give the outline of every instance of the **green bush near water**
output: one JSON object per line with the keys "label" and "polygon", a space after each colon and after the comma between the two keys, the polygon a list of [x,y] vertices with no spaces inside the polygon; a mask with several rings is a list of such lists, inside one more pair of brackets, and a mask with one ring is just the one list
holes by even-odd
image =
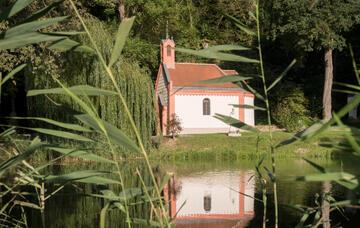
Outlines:
{"label": "green bush near water", "polygon": [[280,88],[275,96],[276,97],[273,103],[272,117],[276,122],[279,126],[285,128],[288,132],[293,132],[301,130],[307,127],[311,122],[310,112],[307,107],[309,102],[305,96],[302,89],[295,85],[288,85]]}

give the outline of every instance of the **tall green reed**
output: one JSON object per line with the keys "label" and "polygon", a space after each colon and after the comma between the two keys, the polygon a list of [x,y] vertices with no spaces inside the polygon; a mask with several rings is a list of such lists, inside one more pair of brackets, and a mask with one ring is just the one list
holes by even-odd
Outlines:
{"label": "tall green reed", "polygon": [[[70,182],[78,182],[96,184],[120,184],[121,192],[117,195],[110,190],[102,192],[102,195],[91,194],[95,196],[110,200],[106,207],[102,209],[100,222],[101,226],[105,226],[104,218],[108,208],[115,206],[126,214],[126,222],[129,228],[134,223],[144,222],[142,219],[130,218],[128,200],[134,196],[125,189],[123,173],[120,168],[119,162],[115,161],[116,150],[119,146],[130,151],[138,151],[143,154],[155,189],[156,199],[147,199],[158,204],[162,211],[157,216],[160,226],[171,226],[167,215],[156,180],[146,153],[145,148],[125,100],[110,67],[118,60],[134,18],[129,19],[121,23],[112,55],[107,65],[77,9],[74,3],[70,1],[72,7],[80,20],[94,47],[99,59],[112,82],[116,92],[98,89],[93,87],[84,85],[69,87],[65,87],[56,77],[52,79],[62,87],[53,89],[29,91],[29,95],[66,94],[77,103],[84,113],[73,116],[84,125],[65,123],[45,118],[28,118],[34,120],[44,122],[66,130],[39,128],[27,128],[25,129],[54,137],[60,137],[82,142],[94,143],[96,140],[83,136],[84,133],[91,134],[99,133],[104,136],[109,147],[113,159],[109,160],[82,149],[65,148],[56,144],[52,145],[41,141],[37,137],[24,151],[0,164],[0,176],[13,167],[19,167],[20,162],[31,170],[27,173],[21,172],[17,182],[10,187],[6,186],[6,190],[2,196],[12,193],[15,188],[21,185],[30,185],[34,186],[40,200],[40,207],[43,212],[45,205],[44,201],[62,189],[63,185],[47,196],[45,196],[44,183],[60,183],[64,185]],[[66,35],[51,35],[39,33],[36,30],[58,22],[66,18],[59,18],[51,23],[47,20],[35,23],[39,26],[35,26],[32,22],[21,24],[21,28],[32,28],[22,30],[17,27],[10,28],[0,42],[0,49],[15,48],[34,43],[49,41],[59,41],[55,44],[49,44],[52,48],[64,50],[81,47],[89,51],[90,47],[80,46],[77,42],[69,40]],[[116,94],[123,105],[137,139],[136,144],[123,132],[100,118],[88,96],[111,95]],[[112,174],[108,171],[81,170],[65,174],[55,175],[42,174],[39,171],[52,164],[57,160],[70,155],[84,159],[112,164],[116,167],[118,180],[102,176]],[[40,148],[55,151],[63,155],[37,168],[31,167],[24,161],[33,155]],[[5,10],[6,16],[12,16],[32,2],[30,1],[17,1],[9,7],[9,11]],[[45,15],[52,7],[47,7],[46,10],[41,11],[31,18],[35,20]],[[1,137],[7,137],[14,131],[13,127],[1,133]],[[11,201],[15,207],[16,195],[2,208],[2,212],[8,208]],[[11,74],[0,81],[1,85],[10,78]],[[24,205],[36,207],[27,203],[21,203],[21,210]],[[1,125],[5,128],[10,126]],[[4,19],[2,13],[0,18]]]}
{"label": "tall green reed", "polygon": [[[158,186],[147,154],[141,138],[135,123],[129,110],[125,99],[121,92],[119,87],[113,74],[111,67],[118,59],[124,46],[126,38],[131,28],[134,18],[126,19],[120,24],[114,47],[114,49],[108,64],[106,62],[96,44],[83,19],[77,9],[77,8],[72,0],[70,0],[71,5],[75,12],[82,25],[90,40],[96,52],[98,57],[104,68],[108,76],[111,80],[120,100],[124,107],[125,112],[128,117],[134,132],[136,136],[137,142],[143,155],[149,170],[158,198],[161,199],[161,194]],[[160,206],[165,220],[166,225],[170,227],[165,208],[162,202],[160,202]],[[102,130],[105,135],[108,139],[109,145],[112,145],[106,129],[102,126],[100,121],[97,123]],[[117,168],[120,179],[122,179],[121,174],[120,168],[118,163],[116,163]],[[113,147],[111,147],[113,157],[115,157],[115,152]],[[128,209],[127,211],[128,220],[129,218]],[[162,220],[160,217],[159,220],[162,224]],[[130,220],[128,224],[130,228]],[[68,94],[71,95],[71,93]]]}
{"label": "tall green reed", "polygon": [[[278,200],[276,174],[276,164],[275,155],[276,149],[272,134],[271,121],[271,114],[269,100],[269,91],[276,86],[296,62],[294,59],[289,65],[275,80],[270,83],[267,79],[265,72],[262,48],[262,42],[260,10],[260,0],[253,0],[253,9],[249,13],[249,23],[247,24],[255,23],[255,31],[239,20],[229,15],[226,16],[233,21],[236,27],[253,38],[256,44],[254,48],[258,58],[254,59],[242,55],[234,54],[237,52],[251,51],[251,48],[238,45],[220,45],[197,51],[179,48],[178,50],[186,53],[200,56],[206,58],[216,59],[224,61],[229,61],[246,63],[254,65],[258,70],[257,76],[251,76],[246,72],[239,73],[238,75],[234,75],[226,76],[211,80],[203,81],[203,83],[211,83],[209,84],[229,82],[237,84],[239,86],[247,89],[254,94],[257,99],[262,102],[261,106],[238,105],[233,107],[244,109],[247,108],[266,112],[268,129],[269,141],[267,148],[271,158],[271,171],[264,166],[262,161],[258,163],[257,169],[262,183],[263,180],[261,172],[265,170],[272,184],[273,190],[275,222],[275,227],[278,227]],[[229,116],[225,116],[217,113],[214,117],[228,124],[241,129],[253,131],[257,133],[260,132],[257,129]],[[260,78],[262,86],[262,92],[258,91],[251,87],[246,81],[249,80],[254,80]],[[263,226],[266,227],[266,202],[264,202],[264,216]],[[265,183],[261,184],[265,188]],[[262,191],[266,193],[266,189]],[[263,200],[267,200],[265,196]]]}
{"label": "tall green reed", "polygon": [[[359,134],[360,130],[358,128],[345,125],[341,119],[347,115],[351,110],[360,104],[360,72],[358,68],[351,45],[349,45],[350,55],[352,59],[354,73],[357,85],[335,82],[336,85],[341,87],[338,89],[334,89],[334,91],[353,95],[353,99],[336,113],[334,112],[331,119],[327,122],[318,122],[303,131],[296,134],[290,139],[279,144],[281,146],[300,140],[305,141],[309,140],[326,131],[330,131],[332,126],[337,126],[343,129],[347,144],[345,149],[351,151],[356,157],[360,158],[360,141],[353,136]],[[319,225],[323,225],[323,227],[330,227],[330,213],[336,210],[343,214],[345,213],[342,208],[360,204],[360,199],[356,198],[339,201],[335,200],[328,188],[321,196],[315,207],[303,206],[295,206],[303,215],[297,227],[302,227],[307,222],[311,222],[313,227],[318,227]],[[318,173],[304,176],[297,177],[297,181],[319,182],[323,182],[327,184],[327,188],[331,187],[330,182],[334,182],[357,194],[359,193],[359,186],[360,180],[358,176],[341,170],[337,172],[330,171],[310,160],[304,158],[304,160],[318,171]],[[354,159],[353,162],[357,164],[360,163],[360,159]],[[330,146],[336,148],[335,142],[331,142]],[[310,215],[314,215],[312,221],[309,221]]]}

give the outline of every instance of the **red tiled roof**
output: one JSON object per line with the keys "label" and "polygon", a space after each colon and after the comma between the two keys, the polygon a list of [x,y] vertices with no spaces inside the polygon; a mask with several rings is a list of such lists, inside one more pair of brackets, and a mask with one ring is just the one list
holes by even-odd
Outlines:
{"label": "red tiled roof", "polygon": [[232,83],[214,84],[199,84],[196,82],[212,79],[231,74],[237,71],[231,70],[223,70],[215,64],[188,63],[175,63],[175,69],[168,69],[170,76],[170,80],[173,82],[173,86],[177,86],[184,87],[188,86],[195,87],[193,86],[200,87],[225,88],[240,88]]}

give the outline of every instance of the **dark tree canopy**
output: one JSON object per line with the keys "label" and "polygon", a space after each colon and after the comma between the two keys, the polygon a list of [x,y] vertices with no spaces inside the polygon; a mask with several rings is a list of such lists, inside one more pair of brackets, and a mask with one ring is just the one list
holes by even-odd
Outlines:
{"label": "dark tree canopy", "polygon": [[265,11],[270,14],[269,19],[270,23],[269,27],[268,36],[273,38],[281,37],[289,41],[293,45],[306,51],[318,50],[324,48],[337,49],[341,49],[347,44],[343,34],[349,31],[355,25],[360,23],[360,1],[356,0],[319,0],[315,1],[303,0],[272,0],[270,1],[265,1],[266,6]]}

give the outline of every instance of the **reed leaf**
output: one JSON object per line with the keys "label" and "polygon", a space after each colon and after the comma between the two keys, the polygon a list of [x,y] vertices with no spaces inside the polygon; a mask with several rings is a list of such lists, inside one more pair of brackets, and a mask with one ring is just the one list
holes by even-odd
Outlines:
{"label": "reed leaf", "polygon": [[331,91],[336,92],[343,93],[347,94],[358,95],[360,94],[360,92],[351,90],[346,90],[334,89]]}
{"label": "reed leaf", "polygon": [[[74,86],[67,88],[71,92],[76,95],[96,96],[100,96],[102,95],[106,96],[117,95],[117,93],[113,91],[101,89],[87,85],[76,85],[78,86]],[[62,88],[50,88],[52,89],[48,89],[32,90],[28,91],[27,96],[33,96],[49,94],[67,94],[67,92]]]}
{"label": "reed leaf", "polygon": [[22,161],[27,159],[36,152],[36,150],[40,148],[45,146],[47,144],[40,142],[42,141],[38,138],[34,138],[36,139],[33,139],[30,145],[30,146],[27,147],[24,152],[19,154],[19,155],[14,156],[0,164],[0,175],[1,177],[4,173],[6,171],[10,168],[15,166],[22,162]]}
{"label": "reed leaf", "polygon": [[0,133],[0,138],[3,138],[8,136],[16,132],[15,129],[17,128],[13,127],[11,127],[7,129]]}
{"label": "reed leaf", "polygon": [[[351,147],[356,153],[359,157],[360,155],[360,146],[357,142],[355,138],[351,135],[350,131],[349,132],[345,132],[344,134],[347,140]],[[339,117],[335,114],[333,114],[333,117],[338,125],[339,126],[346,129],[351,130],[348,127],[343,124]],[[353,129],[356,130],[358,129]]]}
{"label": "reed leaf", "polygon": [[65,1],[63,0],[56,0],[49,5],[39,10],[31,15],[23,21],[21,22],[24,23],[36,20],[44,16],[58,6]]}
{"label": "reed leaf", "polygon": [[236,23],[235,26],[239,28],[241,30],[247,34],[251,36],[255,36],[256,34],[254,31],[245,26],[241,24]]}
{"label": "reed leaf", "polygon": [[241,62],[248,63],[259,63],[259,61],[255,59],[251,59],[243,56],[227,53],[222,52],[218,51],[214,51],[210,49],[194,50],[182,48],[176,48],[176,50],[184,53],[199,56],[204,58],[215,59],[225,61]]}
{"label": "reed leaf", "polygon": [[76,115],[75,118],[76,118],[83,123],[96,131],[100,133],[106,133],[110,140],[114,143],[120,146],[122,146],[131,151],[134,151],[139,152],[140,150],[136,143],[134,142],[125,134],[119,129],[105,121],[101,120],[100,120],[103,126],[104,126],[105,132],[100,128],[98,123],[94,118],[87,114],[84,114],[80,115]]}
{"label": "reed leaf", "polygon": [[217,119],[231,126],[244,130],[246,130],[254,132],[258,132],[258,129],[240,121],[239,120],[232,117],[216,113],[214,116]]}
{"label": "reed leaf", "polygon": [[295,228],[303,228],[306,221],[310,215],[308,212],[305,212],[301,218],[298,224],[297,224]]}
{"label": "reed leaf", "polygon": [[161,227],[161,224],[158,222],[151,220],[142,219],[138,218],[131,218],[130,221],[133,224],[142,225],[140,226],[147,227]]}
{"label": "reed leaf", "polygon": [[358,68],[357,63],[356,63],[354,54],[353,49],[350,43],[349,48],[350,54],[352,58],[352,62],[353,68],[357,81],[358,85],[360,85],[360,70],[358,70]]}
{"label": "reed leaf", "polygon": [[24,69],[27,65],[28,64],[22,64],[18,66],[5,76],[2,80],[1,82],[0,80],[0,87],[9,80],[13,78],[15,74],[19,72]]}
{"label": "reed leaf", "polygon": [[101,176],[110,174],[111,173],[107,171],[87,170],[83,170],[79,171],[75,171],[70,173],[58,175],[48,175],[41,178],[44,182],[49,183],[56,183],[73,182],[77,182],[95,184],[103,185],[106,184],[119,184],[119,182],[115,180],[109,178],[103,177]]}
{"label": "reed leaf", "polygon": [[296,64],[296,59],[294,59],[287,67],[275,80],[267,89],[267,91],[269,91],[274,87],[281,81],[283,77],[287,75],[288,71]]}
{"label": "reed leaf", "polygon": [[123,19],[120,25],[117,33],[116,38],[115,44],[110,58],[108,66],[109,68],[118,60],[120,56],[126,40],[132,27],[135,17],[130,17],[132,18],[127,18]]}
{"label": "reed leaf", "polygon": [[[81,135],[65,131],[51,129],[43,128],[34,128],[18,126],[10,126],[12,127],[21,128],[19,129],[24,129],[36,132],[47,135],[55,136],[56,137],[68,139],[73,140],[88,142],[94,142],[94,141],[88,138]],[[0,126],[10,127],[9,126],[11,125],[6,125],[0,124]]]}
{"label": "reed leaf", "polygon": [[68,38],[67,38],[55,42],[48,47],[48,48],[52,50],[63,51],[69,51],[69,50],[77,52],[82,52],[94,54],[95,52],[93,49],[85,45],[80,44],[80,43],[75,41]]}
{"label": "reed leaf", "polygon": [[253,88],[247,83],[246,84],[243,80],[242,82],[240,82],[242,86],[248,90],[256,96],[254,97],[256,97],[261,100],[264,101],[265,101],[264,95],[263,97],[258,91],[257,91]]}
{"label": "reed leaf", "polygon": [[17,0],[10,6],[2,10],[0,14],[0,21],[8,19],[16,14],[22,10],[34,1],[32,0]]}
{"label": "reed leaf", "polygon": [[213,46],[206,48],[206,50],[217,51],[238,51],[251,50],[251,48],[246,47],[239,45],[217,45]]}
{"label": "reed leaf", "polygon": [[342,86],[356,90],[360,91],[360,86],[359,85],[355,85],[344,83],[338,82],[334,82],[334,84]]}
{"label": "reed leaf", "polygon": [[232,106],[236,108],[251,109],[263,111],[266,111],[266,108],[261,107],[257,106],[249,105],[243,105],[233,104],[229,104]]}
{"label": "reed leaf", "polygon": [[30,22],[18,25],[9,29],[2,34],[4,39],[6,39],[17,36],[31,33],[43,28],[56,24],[68,18],[68,16],[65,16],[61,17],[57,17],[43,20],[35,21]]}
{"label": "reed leaf", "polygon": [[348,181],[354,183],[357,187],[358,183],[357,180],[355,176],[349,173],[343,172],[325,172],[327,173],[311,174],[296,178],[297,180],[304,181]]}
{"label": "reed leaf", "polygon": [[252,79],[254,78],[250,77],[246,77],[238,75],[229,75],[225,76],[222,76],[217,78],[195,82],[198,84],[212,84],[223,83],[227,83],[231,82],[232,83],[239,82]]}
{"label": "reed leaf", "polygon": [[19,35],[9,38],[4,39],[0,39],[0,50],[5,50],[17,48],[25,46],[31,44],[39,43],[47,41],[54,41],[66,38],[66,36],[57,36],[36,32],[32,32],[28,33]]}
{"label": "reed leaf", "polygon": [[124,190],[119,193],[120,199],[124,200],[127,199],[128,199],[128,200],[133,198],[139,196],[143,195],[144,192],[143,191],[141,188],[128,188]]}
{"label": "reed leaf", "polygon": [[329,172],[324,168],[317,164],[305,158],[303,158],[305,161],[318,170],[322,174],[316,174],[298,177],[297,176],[296,180],[303,181],[334,181],[343,186],[347,188],[352,190],[358,187],[358,179],[354,176],[352,174],[341,172]]}
{"label": "reed leaf", "polygon": [[94,142],[94,141],[84,136],[80,135],[65,131],[51,129],[41,128],[34,128],[15,126],[18,128],[25,129],[37,132],[42,134],[49,135],[61,138],[86,142]]}
{"label": "reed leaf", "polygon": [[[234,17],[230,15],[226,14],[227,17],[234,22],[237,27],[241,30],[247,34],[251,36],[256,36],[256,33],[250,29],[244,24],[241,21]],[[256,17],[254,16],[255,17],[255,21],[257,21]]]}
{"label": "reed leaf", "polygon": [[[330,127],[330,126],[336,122],[334,118],[332,118],[332,119],[325,123],[316,123],[304,131],[300,136],[301,139],[304,140],[310,139],[320,134]],[[356,95],[350,102],[339,111],[337,113],[338,118],[342,118],[343,117],[350,111],[360,103],[360,95]]]}
{"label": "reed leaf", "polygon": [[57,121],[51,119],[38,117],[8,117],[6,118],[13,119],[18,119],[31,120],[35,120],[44,122],[52,125],[67,129],[76,131],[87,132],[91,132],[91,130],[77,124],[66,123]]}
{"label": "reed leaf", "polygon": [[108,209],[110,205],[110,203],[108,203],[101,209],[100,216],[100,225],[99,223],[100,228],[106,228],[106,216]]}
{"label": "reed leaf", "polygon": [[100,162],[113,164],[116,162],[111,160],[110,160],[98,155],[92,153],[82,149],[74,149],[55,147],[49,147],[48,149],[55,151],[67,156],[76,157],[86,160],[97,162]]}

